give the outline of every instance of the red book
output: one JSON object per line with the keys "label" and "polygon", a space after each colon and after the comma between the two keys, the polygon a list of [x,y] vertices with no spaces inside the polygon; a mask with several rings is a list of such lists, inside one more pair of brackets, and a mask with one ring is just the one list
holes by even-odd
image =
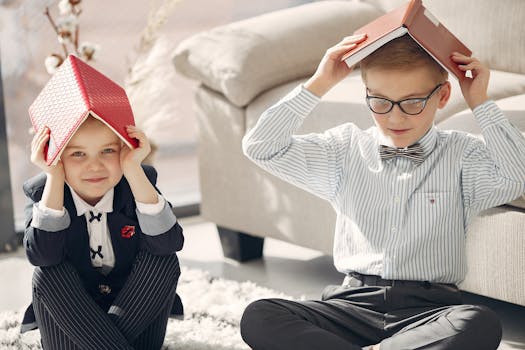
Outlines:
{"label": "red book", "polygon": [[100,120],[116,133],[128,147],[133,148],[138,147],[138,141],[128,136],[125,127],[129,125],[134,125],[134,116],[125,90],[113,81],[89,65],[73,55],[69,55],[45,86],[28,110],[35,132],[46,126],[50,129],[50,138],[46,155],[46,161],[49,166],[57,163],[63,150],[74,134],[85,120],[90,115]]}
{"label": "red book", "polygon": [[472,52],[426,9],[423,5],[421,0],[413,0],[400,7],[387,13],[355,31],[354,34],[358,34],[367,33],[367,38],[355,48],[344,55],[342,58],[350,68],[364,58],[388,42],[407,33],[439,63],[446,69],[460,79],[464,77],[465,73],[458,69],[456,64],[450,58],[452,52],[456,51],[470,57]]}

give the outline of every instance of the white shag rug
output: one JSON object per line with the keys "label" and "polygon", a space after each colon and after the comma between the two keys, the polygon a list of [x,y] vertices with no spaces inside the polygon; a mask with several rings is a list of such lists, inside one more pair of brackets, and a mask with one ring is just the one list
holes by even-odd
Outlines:
{"label": "white shag rug", "polygon": [[[241,339],[239,328],[239,321],[246,306],[251,302],[258,299],[274,297],[292,299],[293,298],[271,289],[261,287],[252,282],[239,282],[212,277],[209,273],[201,270],[182,267],[182,271],[177,290],[183,301],[185,309],[185,316],[183,320],[169,319],[163,350],[206,350],[211,349],[220,350],[250,349]],[[19,331],[23,310],[0,313],[0,350],[32,350],[41,349],[40,342],[40,334],[38,330],[25,333],[21,335]]]}

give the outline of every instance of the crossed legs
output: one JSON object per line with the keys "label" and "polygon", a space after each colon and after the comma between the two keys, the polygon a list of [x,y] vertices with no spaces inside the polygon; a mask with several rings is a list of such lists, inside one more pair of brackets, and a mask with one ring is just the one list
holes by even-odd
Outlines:
{"label": "crossed legs", "polygon": [[241,334],[245,342],[255,350],[303,349],[360,350],[379,343],[382,350],[419,349],[460,349],[493,350],[497,348],[501,338],[501,328],[496,315],[490,310],[481,306],[459,304],[459,291],[435,286],[429,288],[417,287],[338,287],[322,301],[294,301],[278,299],[265,299],[254,302],[247,307],[241,321]]}
{"label": "crossed legs", "polygon": [[41,334],[43,349],[160,349],[163,342],[168,318],[174,298],[180,270],[177,255],[155,256],[143,251],[138,256],[129,277],[124,286],[107,313],[94,301],[84,288],[76,270],[67,262],[55,266],[36,268],[33,279],[33,306]]}

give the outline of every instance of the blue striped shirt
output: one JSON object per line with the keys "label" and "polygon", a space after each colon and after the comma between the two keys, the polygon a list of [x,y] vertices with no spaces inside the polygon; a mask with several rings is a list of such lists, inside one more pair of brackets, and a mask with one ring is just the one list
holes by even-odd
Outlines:
{"label": "blue striped shirt", "polygon": [[467,269],[465,249],[466,228],[471,218],[482,210],[509,202],[525,192],[525,140],[518,129],[511,125],[494,102],[488,101],[475,108],[473,112],[482,129],[484,142],[468,134],[454,131],[440,131],[433,126],[419,141],[425,152],[425,161],[419,166],[407,158],[399,157],[382,161],[379,156],[379,145],[386,142],[376,126],[363,131],[350,122],[318,134],[294,135],[304,120],[319,102],[319,98],[300,86],[263,113],[255,127],[247,133],[243,140],[243,148],[246,155],[267,171],[330,202],[337,214],[337,218],[333,252],[335,266],[342,273],[356,272],[377,275],[387,279],[420,280],[447,283],[459,283],[464,279]]}

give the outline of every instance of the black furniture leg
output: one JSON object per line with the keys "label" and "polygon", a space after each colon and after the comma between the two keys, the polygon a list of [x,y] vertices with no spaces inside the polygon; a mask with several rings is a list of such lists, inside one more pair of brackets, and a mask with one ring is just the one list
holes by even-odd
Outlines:
{"label": "black furniture leg", "polygon": [[217,225],[217,228],[223,251],[224,256],[231,259],[241,262],[245,262],[251,260],[262,258],[264,238],[249,235],[241,232],[228,229]]}

